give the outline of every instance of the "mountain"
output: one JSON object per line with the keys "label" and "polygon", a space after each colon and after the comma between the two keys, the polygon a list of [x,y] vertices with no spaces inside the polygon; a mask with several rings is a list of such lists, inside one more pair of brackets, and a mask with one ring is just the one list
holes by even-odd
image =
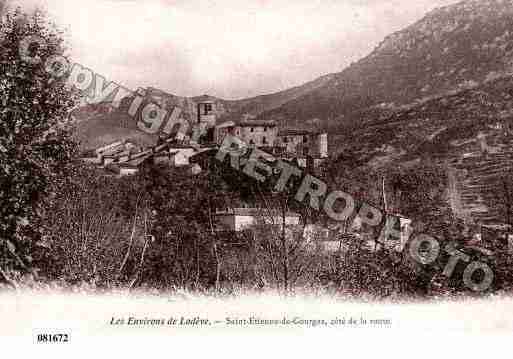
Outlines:
{"label": "mountain", "polygon": [[[468,0],[456,4],[436,9],[414,24],[385,38],[371,54],[338,73],[324,76],[303,85],[276,93],[239,100],[225,100],[206,95],[190,98],[176,96],[154,88],[146,89],[149,97],[156,98],[169,106],[180,106],[184,111],[184,118],[195,119],[195,103],[205,99],[213,100],[216,104],[220,121],[237,119],[246,116],[277,120],[283,126],[323,126],[336,131],[344,131],[346,126],[359,122],[362,111],[378,107],[392,108],[462,88],[467,88],[488,80],[513,72],[513,2],[504,0]],[[79,135],[87,145],[89,133],[95,135],[95,141],[102,137],[102,133],[85,125],[88,136]],[[96,113],[94,108],[82,112]],[[102,125],[101,131],[110,131]],[[121,115],[113,114],[114,119]]]}
{"label": "mountain", "polygon": [[280,107],[291,101],[293,101],[327,85],[336,75],[334,74],[328,74],[308,83],[283,91],[271,94],[254,97],[246,99],[229,101],[223,101],[223,105],[228,109],[228,112],[225,117],[232,120],[245,114],[255,116]]}
{"label": "mountain", "polygon": [[[279,92],[240,100],[226,100],[207,95],[192,97],[180,97],[152,87],[145,88],[145,96],[149,101],[157,103],[171,112],[174,107],[182,108],[182,116],[192,122],[197,116],[196,104],[206,100],[214,102],[219,121],[238,120],[245,116],[255,117],[263,112],[271,110],[308,93],[324,85],[334,76],[326,75],[306,84]],[[135,122],[127,115],[126,106],[116,110],[108,103],[85,105],[74,111],[74,117],[78,120],[77,137],[83,149],[94,148],[121,138],[131,140],[143,145],[151,145],[155,143],[157,138],[144,133],[138,130]],[[123,99],[125,104],[131,103],[133,96]]]}
{"label": "mountain", "polygon": [[[277,93],[242,100],[230,101],[206,95],[192,98],[179,97],[157,89],[147,88],[147,96],[166,107],[181,106],[187,119],[194,120],[196,103],[207,99],[215,102],[220,120],[237,119],[247,115],[276,120],[283,126],[323,126],[330,132],[330,151],[338,166],[379,168],[399,164],[413,167],[424,162],[434,162],[443,166],[448,177],[448,199],[455,214],[485,224],[503,224],[508,221],[504,201],[497,197],[513,197],[508,179],[513,173],[513,2],[497,0],[469,0],[433,10],[418,22],[385,38],[371,54],[338,73],[325,76],[301,86]],[[112,112],[103,105],[83,107],[77,114],[79,131],[88,147],[120,136],[142,142],[152,142],[156,139],[137,130],[134,121],[121,111]]]}
{"label": "mountain", "polygon": [[263,112],[260,116],[290,124],[304,123],[313,118],[319,118],[332,124],[346,124],[359,121],[359,112],[363,109],[377,105],[392,106],[410,103],[416,100],[475,84],[513,71],[513,2],[497,0],[470,0],[433,10],[422,19],[414,24],[385,38],[371,54],[331,77],[325,84],[272,110]]}
{"label": "mountain", "polygon": [[361,112],[361,122],[352,126],[350,131],[332,137],[332,144],[343,155],[335,158],[337,165],[348,168],[367,167],[380,168],[401,165],[414,168],[424,163],[436,163],[446,170],[448,181],[448,198],[453,210],[459,217],[470,219],[482,224],[495,225],[507,223],[504,199],[513,195],[513,189],[510,184],[513,171],[513,76],[505,76],[489,80],[472,88],[455,91],[394,109],[386,108],[376,108]]}
{"label": "mountain", "polygon": [[[264,113],[263,117],[285,121],[293,117],[299,124],[314,116],[329,120],[330,133],[338,133],[330,138],[331,151],[341,153],[345,156],[335,156],[338,165],[352,168],[369,166],[374,168],[401,165],[414,167],[426,162],[434,162],[443,166],[447,175],[447,197],[456,216],[487,225],[513,224],[511,210],[513,203],[507,203],[513,196],[510,180],[513,170],[513,2],[490,0],[486,1],[467,1],[432,11],[423,19],[404,30],[387,37],[369,56],[336,75],[335,79],[326,85],[277,109]],[[342,164],[341,157],[350,159]]]}

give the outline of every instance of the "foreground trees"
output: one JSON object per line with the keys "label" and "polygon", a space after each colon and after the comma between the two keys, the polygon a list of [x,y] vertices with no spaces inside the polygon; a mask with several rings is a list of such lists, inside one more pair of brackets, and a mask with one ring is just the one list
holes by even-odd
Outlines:
{"label": "foreground trees", "polygon": [[30,270],[35,248],[44,233],[44,226],[39,222],[54,193],[59,187],[76,148],[64,124],[74,103],[74,95],[61,83],[53,80],[41,65],[31,64],[21,59],[19,49],[20,41],[28,36],[39,36],[44,39],[47,45],[43,48],[30,48],[31,53],[42,58],[55,54],[62,54],[63,50],[62,34],[39,13],[29,16],[23,14],[19,10],[6,14],[0,25],[0,233],[0,277],[5,281],[9,269]]}

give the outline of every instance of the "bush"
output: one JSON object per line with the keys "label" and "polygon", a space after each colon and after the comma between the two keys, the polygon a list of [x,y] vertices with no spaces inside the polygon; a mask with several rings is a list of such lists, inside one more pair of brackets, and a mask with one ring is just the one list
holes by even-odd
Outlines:
{"label": "bush", "polygon": [[358,298],[365,297],[377,298],[396,297],[413,297],[422,295],[426,293],[427,280],[415,272],[415,267],[399,254],[383,251],[372,252],[365,249],[360,249],[353,246],[342,256],[330,256],[326,257],[320,279],[323,285],[340,294],[351,296]]}
{"label": "bush", "polygon": [[40,274],[49,279],[60,279],[70,283],[86,282],[105,287],[126,283],[134,278],[138,268],[140,256],[147,241],[152,219],[147,196],[137,178],[127,178],[117,179],[106,176],[93,168],[77,164],[74,175],[55,199],[45,218],[47,235],[44,242],[45,249],[40,251],[44,253],[36,263],[41,269]]}

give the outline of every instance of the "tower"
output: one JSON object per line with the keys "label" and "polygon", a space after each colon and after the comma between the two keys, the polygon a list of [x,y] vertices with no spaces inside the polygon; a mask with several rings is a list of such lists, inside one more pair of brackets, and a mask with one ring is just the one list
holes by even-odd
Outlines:
{"label": "tower", "polygon": [[318,154],[319,158],[327,158],[328,156],[328,134],[326,133],[322,133],[317,135]]}
{"label": "tower", "polygon": [[208,142],[213,142],[214,138],[214,131],[216,124],[216,118],[215,103],[212,101],[202,101],[197,104],[197,125],[201,134],[202,140]]}
{"label": "tower", "polygon": [[207,128],[215,127],[216,123],[216,118],[215,103],[212,101],[204,101],[197,104],[197,119],[199,124],[205,124]]}

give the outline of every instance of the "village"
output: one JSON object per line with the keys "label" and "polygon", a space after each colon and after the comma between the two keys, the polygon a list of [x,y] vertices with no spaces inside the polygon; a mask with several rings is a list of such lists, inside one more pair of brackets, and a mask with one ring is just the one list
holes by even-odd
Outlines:
{"label": "village", "polygon": [[191,174],[195,174],[202,170],[195,163],[194,158],[206,150],[219,148],[226,135],[236,136],[244,142],[251,146],[262,149],[278,158],[291,159],[296,159],[301,167],[317,167],[328,158],[328,135],[319,131],[300,129],[280,129],[275,121],[248,119],[242,119],[236,123],[232,121],[225,122],[218,124],[214,101],[205,101],[197,104],[197,118],[193,128],[200,128],[205,135],[201,137],[198,145],[192,145],[171,135],[166,138],[159,138],[158,143],[154,146],[144,148],[128,140],[117,141],[92,150],[85,151],[82,157],[83,161],[94,164],[118,176],[132,175],[138,172],[143,164],[149,162],[156,164],[166,164],[171,167],[184,169]]}
{"label": "village", "polygon": [[[227,136],[235,136],[250,147],[261,149],[275,158],[292,162],[314,174],[329,157],[328,144],[328,134],[322,131],[294,128],[281,128],[275,121],[244,118],[237,121],[226,121],[219,123],[214,101],[203,101],[196,104],[196,122],[192,127],[201,129],[203,134],[198,143],[192,144],[179,136],[160,137],[156,145],[152,146],[142,147],[129,140],[120,140],[83,153],[82,160],[103,169],[112,176],[119,177],[136,175],[144,165],[159,165],[192,176],[202,173],[204,164],[204,154],[211,155],[217,152]],[[356,215],[350,226],[343,227],[337,224],[319,223],[302,224],[299,213],[287,211],[283,222],[282,214],[277,208],[269,209],[258,208],[240,201],[227,208],[217,210],[215,216],[216,221],[215,226],[217,232],[241,234],[261,224],[271,227],[276,227],[278,223],[285,225],[288,238],[300,231],[304,240],[322,248],[325,252],[344,252],[348,243],[359,242],[370,251],[376,251],[383,247],[378,238],[370,238],[361,232],[362,226],[361,220]],[[412,231],[412,220],[402,214],[385,210],[386,218],[398,221],[402,244],[407,241]],[[471,245],[479,245],[482,241],[482,232],[488,229],[484,228],[473,233],[469,239]],[[513,247],[513,236],[507,233],[504,238],[509,247]]]}
{"label": "village", "polygon": [[[175,136],[160,138],[156,145],[144,148],[128,140],[120,140],[86,152],[82,156],[83,161],[103,169],[112,176],[117,177],[136,175],[144,165],[166,166],[173,170],[193,176],[202,172],[203,162],[201,156],[206,153],[216,153],[226,136],[235,136],[251,147],[261,149],[275,158],[293,162],[298,166],[313,172],[329,157],[328,148],[328,134],[320,131],[292,128],[281,129],[274,121],[243,118],[239,121],[228,121],[218,124],[214,101],[205,101],[197,104],[197,123],[192,127],[201,128],[205,134],[198,143],[193,145]],[[275,209],[270,211],[253,207],[243,203],[243,207],[235,206],[216,211],[216,230],[223,233],[243,233],[261,223],[270,227],[282,222],[281,213]],[[288,237],[300,230],[307,242],[315,242],[327,251],[336,252],[344,249],[342,243],[349,239],[356,240],[355,234],[341,233],[338,227],[329,228],[315,224],[302,225],[299,214],[287,210],[285,221]],[[405,230],[408,222],[403,219],[401,223]],[[376,243],[368,243],[369,248],[376,248]],[[355,230],[362,225],[356,220]]]}

